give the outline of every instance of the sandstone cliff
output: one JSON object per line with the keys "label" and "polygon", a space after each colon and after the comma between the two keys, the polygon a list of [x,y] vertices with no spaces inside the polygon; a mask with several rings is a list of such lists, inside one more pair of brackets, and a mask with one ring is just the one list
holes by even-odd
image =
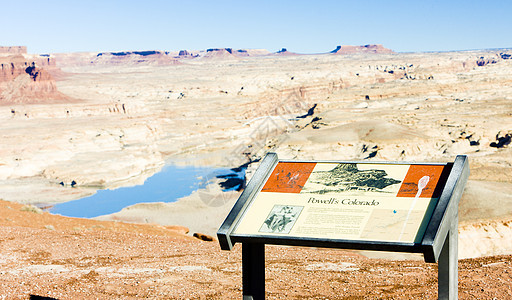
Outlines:
{"label": "sandstone cliff", "polygon": [[58,93],[55,81],[49,70],[59,73],[54,61],[48,57],[39,57],[35,59],[30,59],[20,54],[15,55],[0,56],[0,105],[16,103],[32,103],[51,102],[68,98],[59,92]]}
{"label": "sandstone cliff", "polygon": [[15,55],[17,56],[0,57],[0,82],[6,82],[14,80],[18,76],[26,73],[25,69],[29,66],[27,61],[25,61],[24,57],[20,55]]}
{"label": "sandstone cliff", "polygon": [[233,53],[233,52],[232,48],[212,48],[206,50],[206,54],[202,57],[207,58],[225,59],[236,58],[236,57]]}
{"label": "sandstone cliff", "polygon": [[193,51],[184,50],[180,50],[177,56],[175,57],[180,58],[194,58],[199,56],[199,54],[195,53],[191,52]]}

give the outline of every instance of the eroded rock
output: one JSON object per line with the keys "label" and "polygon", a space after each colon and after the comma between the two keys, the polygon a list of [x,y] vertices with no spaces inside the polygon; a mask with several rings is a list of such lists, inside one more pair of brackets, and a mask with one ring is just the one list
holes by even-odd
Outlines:
{"label": "eroded rock", "polygon": [[193,236],[198,239],[205,241],[213,241],[216,239],[211,236],[205,234],[199,233],[194,233]]}

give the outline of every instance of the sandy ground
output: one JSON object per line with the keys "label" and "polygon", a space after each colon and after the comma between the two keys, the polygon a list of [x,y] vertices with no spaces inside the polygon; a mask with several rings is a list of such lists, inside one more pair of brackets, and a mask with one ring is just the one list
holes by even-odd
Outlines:
{"label": "sandy ground", "polygon": [[[29,299],[37,296],[55,299],[240,299],[242,295],[241,282],[241,247],[237,244],[233,251],[222,251],[216,241],[206,242],[183,234],[183,228],[179,228],[148,224],[142,225],[68,218],[35,212],[29,207],[0,200],[0,299]],[[416,261],[406,261],[371,259],[349,251],[327,249],[275,246],[266,246],[266,299],[437,299],[437,265]],[[510,256],[491,256],[482,258],[459,260],[459,299],[509,299],[512,295],[512,261]]]}

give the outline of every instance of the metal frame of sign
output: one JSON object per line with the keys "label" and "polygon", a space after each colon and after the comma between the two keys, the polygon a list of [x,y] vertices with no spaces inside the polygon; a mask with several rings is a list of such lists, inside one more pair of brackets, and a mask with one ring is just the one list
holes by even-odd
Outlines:
{"label": "metal frame of sign", "polygon": [[264,299],[264,244],[320,247],[346,249],[401,252],[422,253],[426,263],[439,263],[439,299],[457,299],[457,271],[458,205],[469,175],[469,164],[467,156],[458,155],[453,162],[445,163],[385,162],[321,161],[323,163],[391,164],[428,165],[440,165],[449,166],[450,170],[429,221],[422,239],[420,243],[333,239],[289,236],[239,234],[234,232],[237,226],[243,219],[246,211],[263,187],[278,162],[298,162],[300,161],[279,160],[276,153],[268,153],[262,161],[259,167],[221,226],[217,233],[221,249],[226,250],[231,250],[236,242],[242,243],[242,253],[244,299]]}

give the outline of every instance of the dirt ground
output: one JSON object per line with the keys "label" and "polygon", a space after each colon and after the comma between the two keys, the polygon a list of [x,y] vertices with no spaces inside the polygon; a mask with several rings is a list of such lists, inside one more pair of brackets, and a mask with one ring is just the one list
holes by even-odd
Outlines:
{"label": "dirt ground", "polygon": [[[210,242],[200,240],[185,234],[185,229],[181,227],[113,222],[69,218],[42,213],[31,207],[9,202],[0,201],[0,299],[94,299],[240,299],[242,295],[241,262],[241,245],[236,245],[233,251],[222,251],[216,241]],[[397,261],[367,258],[350,251],[328,249],[274,246],[266,246],[266,299],[437,299],[437,265],[416,261]],[[459,299],[512,299],[512,256],[493,256],[459,261]]]}

